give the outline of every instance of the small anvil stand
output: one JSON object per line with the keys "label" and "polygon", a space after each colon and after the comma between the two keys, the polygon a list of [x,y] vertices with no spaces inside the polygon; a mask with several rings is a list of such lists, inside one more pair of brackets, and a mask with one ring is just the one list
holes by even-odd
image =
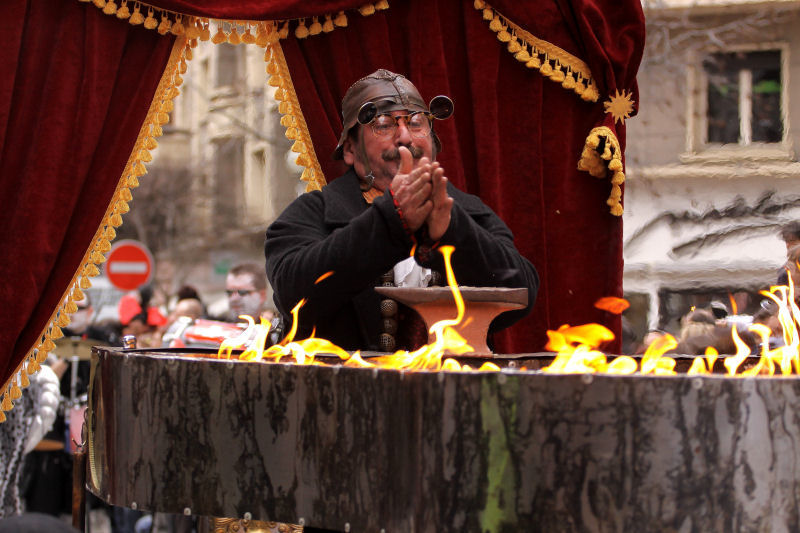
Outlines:
{"label": "small anvil stand", "polygon": [[[474,351],[456,355],[482,357],[493,355],[486,342],[489,327],[492,321],[501,313],[526,307],[528,302],[528,288],[466,287],[458,287],[465,305],[465,311],[461,322],[453,327],[467,342]],[[424,321],[428,330],[438,321],[457,318],[457,310],[454,298],[450,287],[392,287],[376,287],[375,291],[382,295],[395,300],[417,311]],[[428,344],[434,343],[434,336],[429,333]]]}

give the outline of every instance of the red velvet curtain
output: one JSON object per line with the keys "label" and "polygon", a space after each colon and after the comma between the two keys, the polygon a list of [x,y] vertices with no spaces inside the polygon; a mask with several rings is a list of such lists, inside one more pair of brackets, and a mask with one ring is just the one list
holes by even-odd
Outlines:
{"label": "red velvet curtain", "polygon": [[75,1],[7,0],[0,2],[0,203],[0,248],[4,253],[0,266],[0,382],[5,383],[44,328],[68,286],[104,214],[134,144],[170,54],[174,36],[165,37],[105,15],[93,5]]}
{"label": "red velvet curtain", "polygon": [[[349,10],[349,27],[299,41],[291,38],[282,42],[316,152],[329,180],[343,170],[329,159],[341,126],[339,112],[342,93],[354,80],[381,67],[407,74],[426,97],[447,93],[456,101],[456,118],[438,125],[444,148],[441,159],[450,179],[462,189],[481,196],[513,229],[520,251],[534,262],[543,281],[533,314],[499,338],[500,352],[527,352],[543,349],[545,330],[566,323],[602,322],[618,332],[618,319],[591,307],[597,297],[621,294],[621,219],[609,215],[605,201],[611,184],[575,170],[584,141],[593,126],[610,123],[601,103],[616,88],[635,91],[635,76],[643,44],[643,20],[639,0],[553,0],[534,2],[495,1],[493,7],[523,28],[589,63],[602,98],[592,105],[512,58],[468,0],[393,1],[389,10],[365,18]],[[0,154],[0,199],[3,203],[0,244],[5,255],[0,263],[0,374],[4,384],[44,328],[72,278],[107,207],[132,148],[166,64],[175,37],[131,25],[79,1],[7,0],[0,3]],[[222,19],[278,19],[327,14],[362,5],[363,0],[284,1],[163,0],[151,2],[164,9]],[[624,127],[615,127],[624,146]]]}

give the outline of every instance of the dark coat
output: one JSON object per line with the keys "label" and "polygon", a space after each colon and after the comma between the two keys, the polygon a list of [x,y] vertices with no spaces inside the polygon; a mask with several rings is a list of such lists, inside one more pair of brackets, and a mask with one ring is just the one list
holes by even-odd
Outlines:
{"label": "dark coat", "polygon": [[[379,306],[382,298],[374,290],[380,276],[410,255],[414,242],[404,229],[388,191],[369,205],[363,199],[357,175],[352,169],[320,190],[304,194],[293,202],[267,230],[265,248],[267,274],[274,291],[275,304],[280,312],[290,321],[292,308],[302,299],[308,300],[299,312],[298,340],[307,337],[316,325],[316,336],[327,339],[347,350],[379,350],[379,338],[382,328]],[[477,197],[460,191],[448,183],[448,193],[454,200],[450,225],[438,244],[455,246],[452,261],[457,283],[467,286],[528,287],[530,303],[526,309],[503,313],[492,324],[491,331],[509,326],[527,314],[535,301],[539,280],[533,265],[516,250],[511,232],[495,213]],[[423,254],[418,246],[416,260],[423,266],[444,273],[444,263],[440,253]],[[316,279],[330,271],[335,274],[316,284]]]}

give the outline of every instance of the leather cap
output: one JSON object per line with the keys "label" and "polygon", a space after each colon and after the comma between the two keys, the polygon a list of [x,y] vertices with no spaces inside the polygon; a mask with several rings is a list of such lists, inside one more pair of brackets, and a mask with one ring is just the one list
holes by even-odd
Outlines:
{"label": "leather cap", "polygon": [[[343,129],[337,146],[333,154],[333,159],[343,159],[343,145],[350,131],[358,122],[358,114],[364,104],[371,102],[376,105],[378,114],[399,110],[405,110],[409,112],[426,112],[430,111],[413,83],[403,76],[384,69],[380,69],[360,79],[350,86],[342,101],[342,109]],[[437,152],[441,151],[441,144],[436,133],[432,132]]]}

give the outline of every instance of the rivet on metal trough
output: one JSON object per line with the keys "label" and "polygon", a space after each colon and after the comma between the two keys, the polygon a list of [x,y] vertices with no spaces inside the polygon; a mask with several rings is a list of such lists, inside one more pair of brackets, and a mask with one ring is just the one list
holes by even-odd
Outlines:
{"label": "rivet on metal trough", "polygon": [[445,374],[443,372],[439,372],[438,374],[437,372],[437,380],[440,384],[441,383],[443,382],[445,378]]}
{"label": "rivet on metal trough", "polygon": [[345,533],[349,533],[350,531],[350,525],[349,523],[345,523],[344,530]]}
{"label": "rivet on metal trough", "polygon": [[581,376],[581,380],[584,384],[588,385],[592,383],[593,381],[593,375],[591,374],[584,374]]}
{"label": "rivet on metal trough", "polygon": [[249,512],[245,512],[243,516],[243,519],[249,521],[252,519],[252,514]]}
{"label": "rivet on metal trough", "polygon": [[136,510],[138,507],[137,503],[134,501],[135,502],[131,502],[130,507],[131,509]]}
{"label": "rivet on metal trough", "polygon": [[377,367],[375,368],[373,368],[372,372],[373,378],[377,379],[379,371]]}
{"label": "rivet on metal trough", "polygon": [[700,378],[694,378],[692,381],[692,386],[694,389],[698,389],[702,388],[703,384],[702,379]]}
{"label": "rivet on metal trough", "polygon": [[300,517],[298,520],[298,525],[303,526],[305,525],[305,521],[304,518]]}
{"label": "rivet on metal trough", "polygon": [[122,341],[123,339],[123,347],[126,349],[136,349],[137,347],[137,340],[135,336],[133,335],[124,335]]}
{"label": "rivet on metal trough", "polygon": [[498,373],[497,376],[497,380],[498,384],[502,385],[506,383],[507,381],[507,377],[506,375],[502,373]]}
{"label": "rivet on metal trough", "polygon": [[228,362],[226,366],[227,366],[228,369],[233,369],[234,367],[234,363],[232,362]]}
{"label": "rivet on metal trough", "polygon": [[185,507],[187,508],[184,508],[183,513],[184,515],[189,516],[192,514],[191,510],[189,507]]}
{"label": "rivet on metal trough", "polygon": [[384,528],[381,528],[380,533],[386,533]]}
{"label": "rivet on metal trough", "polygon": [[339,373],[341,367],[338,365],[334,366],[333,365],[332,370],[333,374],[335,375]]}

